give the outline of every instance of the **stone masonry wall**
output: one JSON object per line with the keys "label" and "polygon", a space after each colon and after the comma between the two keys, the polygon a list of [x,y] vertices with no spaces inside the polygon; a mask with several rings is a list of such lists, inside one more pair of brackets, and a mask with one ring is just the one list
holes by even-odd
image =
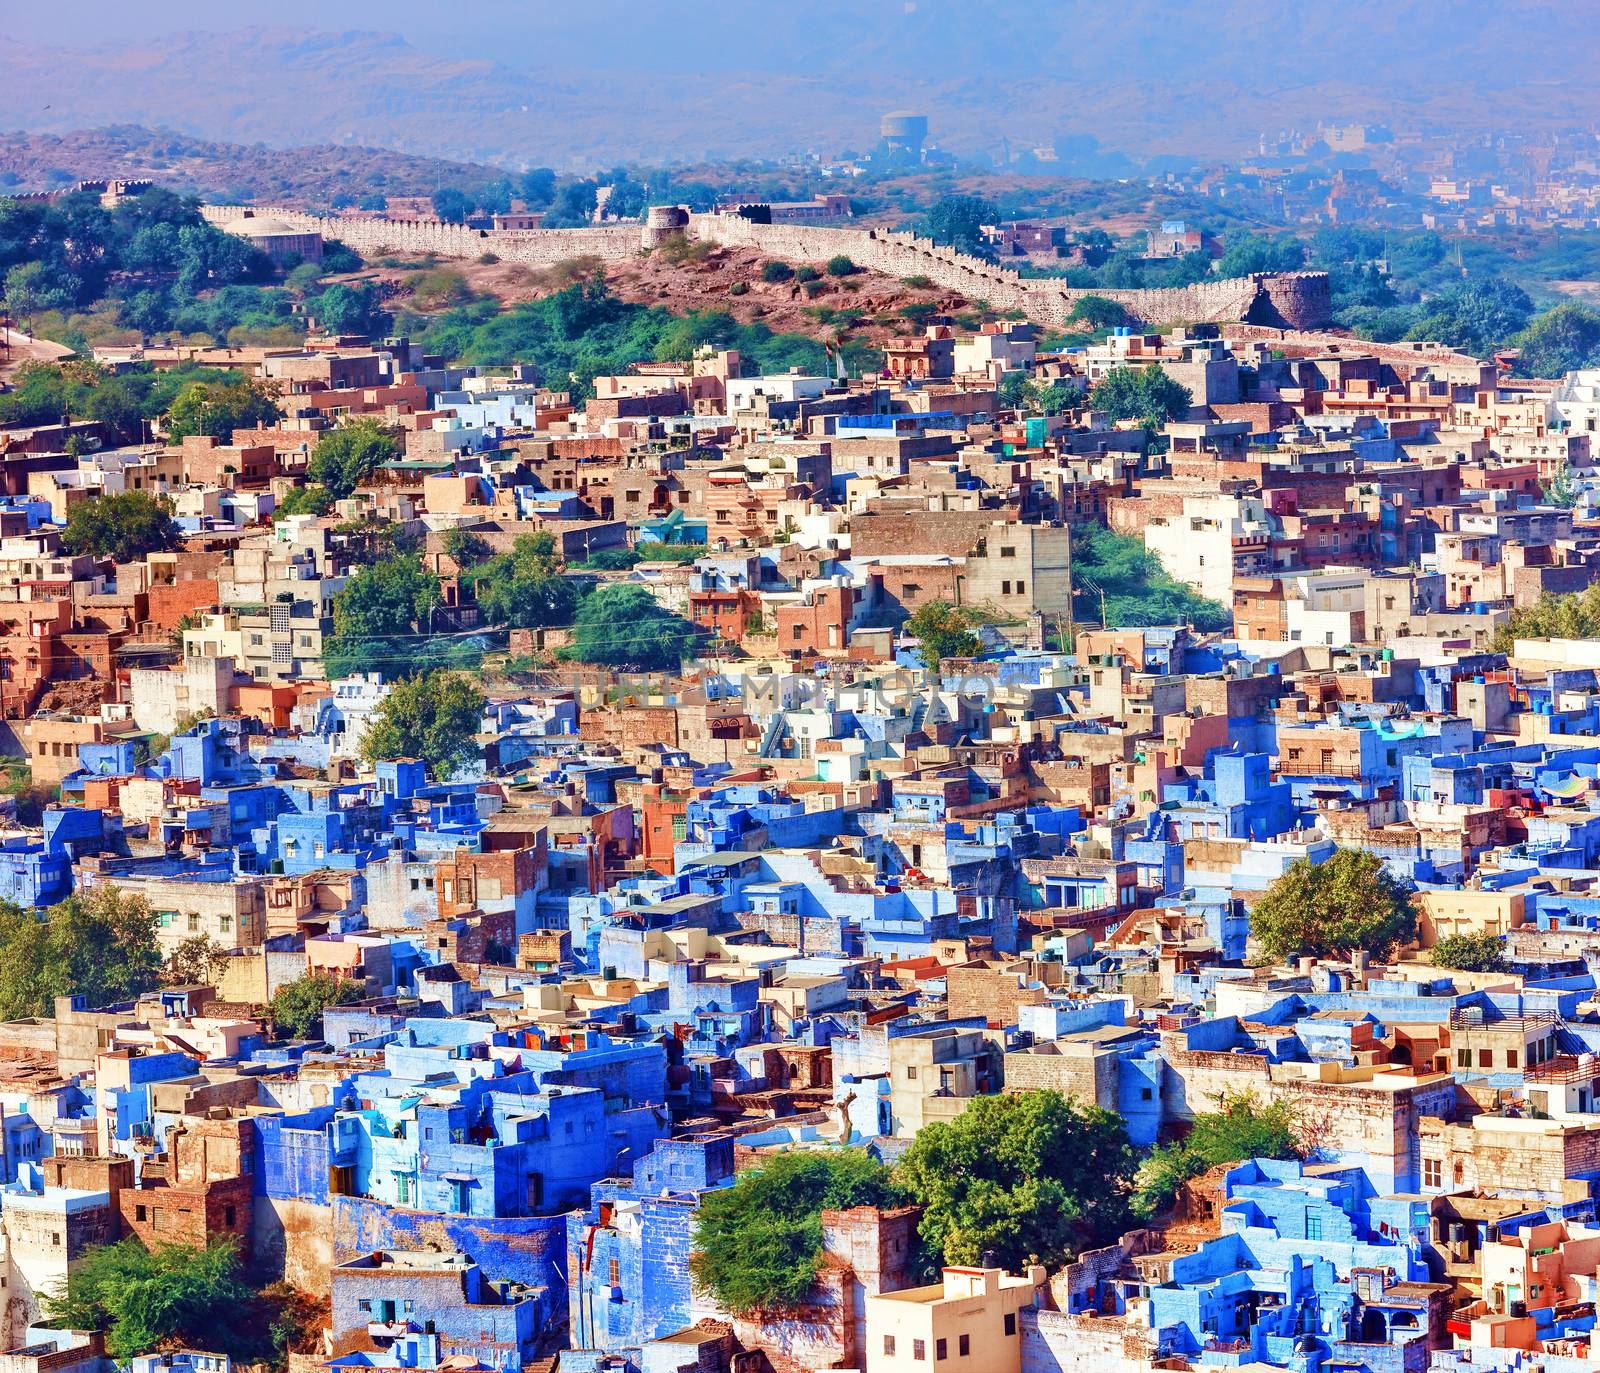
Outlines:
{"label": "stone masonry wall", "polygon": [[[1065,323],[1077,301],[1089,293],[1113,299],[1146,324],[1242,321],[1279,328],[1312,329],[1328,324],[1330,305],[1325,273],[1259,274],[1174,288],[1090,291],[1068,287],[1057,279],[1032,279],[904,232],[760,223],[735,215],[705,213],[688,216],[688,236],[728,247],[747,247],[768,256],[814,262],[845,254],[861,267],[889,276],[924,276],[937,285],[982,300],[998,311],[1018,310],[1037,323],[1059,327]],[[643,251],[641,226],[626,224],[567,229],[485,230],[428,222],[313,215],[286,207],[203,206],[204,217],[220,226],[250,213],[341,241],[364,256],[411,252],[458,259],[474,258],[492,250],[500,259],[538,268],[583,255],[619,262]]]}

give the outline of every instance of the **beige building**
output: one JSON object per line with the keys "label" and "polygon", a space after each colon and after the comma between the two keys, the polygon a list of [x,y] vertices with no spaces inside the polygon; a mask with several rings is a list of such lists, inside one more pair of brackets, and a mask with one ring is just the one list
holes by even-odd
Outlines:
{"label": "beige building", "polygon": [[265,936],[265,878],[223,874],[216,880],[184,880],[180,878],[133,876],[96,877],[94,882],[112,884],[124,892],[143,897],[156,917],[158,946],[164,959],[186,940],[201,936],[209,937],[225,950],[258,946]]}
{"label": "beige building", "polygon": [[234,659],[230,657],[208,658],[187,658],[179,666],[129,670],[129,698],[133,719],[140,728],[167,734],[174,733],[181,722],[193,719],[207,712],[219,717],[227,712],[229,692],[234,680]]}
{"label": "beige building", "polygon": [[1071,585],[1070,532],[1065,526],[1021,524],[999,520],[986,531],[966,557],[960,599],[963,605],[982,605],[1017,614],[1038,611],[1048,614],[1066,614],[1070,607]]}
{"label": "beige building", "polygon": [[938,1025],[925,1031],[891,1038],[888,1042],[892,1133],[899,1138],[912,1138],[925,1124],[953,1119],[962,1114],[973,1098],[999,1090],[1001,1056],[981,1030]]}
{"label": "beige building", "polygon": [[1013,1276],[999,1269],[944,1268],[941,1283],[866,1298],[866,1373],[922,1373],[930,1368],[942,1373],[1019,1373],[1021,1366],[1020,1311],[1035,1304],[1037,1293],[1046,1280],[1045,1268],[1035,1265],[1026,1276]]}

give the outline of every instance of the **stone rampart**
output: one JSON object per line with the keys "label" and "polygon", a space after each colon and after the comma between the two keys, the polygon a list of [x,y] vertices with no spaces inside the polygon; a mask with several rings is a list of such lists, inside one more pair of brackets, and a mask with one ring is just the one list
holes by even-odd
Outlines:
{"label": "stone rampart", "polygon": [[[1147,325],[1244,321],[1277,328],[1314,329],[1329,323],[1330,302],[1325,273],[1260,274],[1171,288],[1083,290],[1050,278],[1024,278],[1008,268],[977,259],[906,232],[760,223],[737,215],[702,213],[688,216],[687,233],[692,238],[729,247],[744,247],[770,257],[818,263],[842,254],[869,271],[892,277],[918,276],[1003,312],[1019,311],[1039,325],[1064,326],[1078,300],[1090,294],[1112,299]],[[643,230],[636,223],[567,229],[486,230],[429,222],[314,215],[284,207],[204,206],[205,218],[223,226],[250,213],[339,240],[366,257],[405,252],[468,260],[490,251],[505,261],[543,268],[581,255],[619,262],[643,252]]]}

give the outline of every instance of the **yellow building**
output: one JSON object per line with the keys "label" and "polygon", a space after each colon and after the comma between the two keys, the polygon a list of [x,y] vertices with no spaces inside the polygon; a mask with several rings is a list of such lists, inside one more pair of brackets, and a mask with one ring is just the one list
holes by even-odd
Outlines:
{"label": "yellow building", "polygon": [[1481,891],[1455,889],[1419,892],[1414,899],[1419,916],[1418,943],[1425,950],[1445,938],[1458,935],[1503,935],[1524,924],[1524,897],[1521,891],[1499,890]]}
{"label": "yellow building", "polygon": [[1047,1279],[1044,1267],[1035,1265],[1026,1276],[1013,1276],[1000,1269],[944,1268],[942,1283],[866,1297],[866,1373],[1017,1373],[1021,1368],[1020,1311],[1035,1304],[1037,1291]]}

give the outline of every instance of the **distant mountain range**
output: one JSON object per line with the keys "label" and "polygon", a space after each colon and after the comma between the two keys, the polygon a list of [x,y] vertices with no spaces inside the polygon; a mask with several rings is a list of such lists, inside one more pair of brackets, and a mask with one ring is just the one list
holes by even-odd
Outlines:
{"label": "distant mountain range", "polygon": [[467,189],[497,179],[502,173],[496,168],[356,146],[322,145],[284,148],[216,142],[136,125],[64,133],[14,133],[0,137],[0,192],[50,190],[63,182],[107,178],[144,179],[210,200],[302,204],[325,208],[342,192],[359,197],[375,193],[396,196],[430,195],[440,183]]}
{"label": "distant mountain range", "polygon": [[[85,43],[91,24],[51,44],[0,38],[7,97],[0,121],[38,132],[135,123],[240,143],[360,145],[461,161],[592,169],[627,160],[672,161],[860,148],[872,143],[883,111],[906,105],[929,113],[933,139],[963,153],[1088,137],[1117,152],[1208,157],[1249,148],[1258,132],[1334,119],[1487,132],[1585,124],[1600,118],[1600,91],[1587,72],[1600,35],[1596,8],[1586,0],[1459,0],[1448,4],[1362,0],[1321,7],[1242,0],[1120,0],[1116,6],[1067,0],[816,0],[812,3],[688,0],[673,5],[591,0],[580,6],[494,6],[493,19],[474,26],[474,11],[397,0],[382,12],[403,34],[258,28],[154,34],[125,42]],[[235,6],[242,20],[270,9],[255,0]]]}

